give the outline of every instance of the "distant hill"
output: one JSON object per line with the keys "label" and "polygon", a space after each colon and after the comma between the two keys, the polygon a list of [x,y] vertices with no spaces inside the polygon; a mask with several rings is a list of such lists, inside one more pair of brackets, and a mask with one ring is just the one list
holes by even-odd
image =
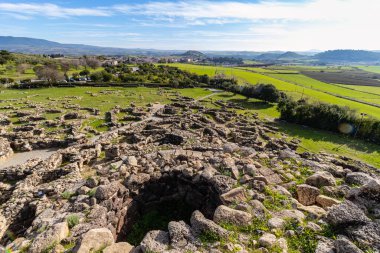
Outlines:
{"label": "distant hill", "polygon": [[299,54],[294,52],[286,52],[284,53],[266,53],[259,55],[255,57],[255,60],[262,61],[270,61],[274,62],[281,61],[287,61],[302,60],[308,58],[308,56]]}
{"label": "distant hill", "polygon": [[282,54],[274,53],[264,53],[262,54],[257,56],[253,59],[260,61],[274,61]]}
{"label": "distant hill", "polygon": [[303,53],[274,51],[264,53],[244,51],[205,51],[201,52],[197,51],[173,50],[138,49],[131,49],[93,46],[80,44],[64,44],[41,39],[22,37],[0,36],[0,49],[4,49],[12,52],[32,54],[53,54],[76,55],[108,55],[113,56],[118,55],[122,56],[126,55],[157,56],[173,56],[173,55],[191,58],[224,57],[230,57],[246,59],[254,59],[261,62],[282,63],[324,63],[328,64],[341,63],[349,64],[360,63],[380,63],[380,52],[359,50],[333,50],[315,54],[312,52],[301,52]]}
{"label": "distant hill", "polygon": [[206,58],[207,56],[201,52],[192,50],[190,50],[182,54],[180,54],[177,56],[192,58]]}
{"label": "distant hill", "polygon": [[315,56],[319,61],[328,62],[380,62],[380,53],[378,52],[367,51],[361,50],[331,50],[329,51],[323,52],[316,55]]}
{"label": "distant hill", "polygon": [[22,37],[0,36],[0,49],[8,50],[8,51],[21,53],[40,54],[53,54],[76,55],[138,55],[161,56],[169,56],[169,55],[182,53],[185,51],[175,50],[171,50],[163,51],[165,50],[145,49],[128,49],[120,48],[104,47],[92,46],[80,44],[63,44],[46,40]]}

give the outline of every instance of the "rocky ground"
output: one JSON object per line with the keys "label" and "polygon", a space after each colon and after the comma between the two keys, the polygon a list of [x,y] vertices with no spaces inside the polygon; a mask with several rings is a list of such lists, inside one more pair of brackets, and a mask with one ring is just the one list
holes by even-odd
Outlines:
{"label": "rocky ground", "polygon": [[[114,130],[92,139],[83,137],[67,143],[68,147],[61,149],[46,160],[32,159],[25,164],[0,170],[0,199],[1,203],[0,226],[1,244],[16,252],[136,252],[312,252],[324,253],[380,252],[380,181],[377,169],[357,161],[327,154],[297,153],[298,140],[290,140],[284,135],[277,139],[278,129],[254,117],[235,114],[233,105],[226,105],[221,109],[208,109],[189,99],[180,98],[169,106],[141,109],[140,122],[122,126],[115,124]],[[0,152],[5,157],[14,145],[12,138],[2,138]],[[114,115],[110,111],[108,117],[111,123]],[[132,107],[124,110],[138,111]]]}

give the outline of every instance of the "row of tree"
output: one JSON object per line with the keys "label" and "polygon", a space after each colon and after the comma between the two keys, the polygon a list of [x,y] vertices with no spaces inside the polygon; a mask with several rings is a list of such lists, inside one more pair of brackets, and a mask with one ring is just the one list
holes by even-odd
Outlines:
{"label": "row of tree", "polygon": [[287,98],[286,94],[278,90],[274,85],[270,84],[245,85],[238,85],[237,79],[231,79],[227,78],[222,75],[218,75],[210,81],[211,86],[242,95],[248,98],[254,98],[266,101],[267,102],[278,102],[283,99]]}
{"label": "row of tree", "polygon": [[303,125],[324,130],[346,134],[380,144],[380,121],[363,114],[359,114],[355,111],[347,107],[323,103],[310,103],[305,100],[296,101],[290,98],[286,98],[281,100],[278,104],[278,109],[281,115],[280,118],[289,122]]}

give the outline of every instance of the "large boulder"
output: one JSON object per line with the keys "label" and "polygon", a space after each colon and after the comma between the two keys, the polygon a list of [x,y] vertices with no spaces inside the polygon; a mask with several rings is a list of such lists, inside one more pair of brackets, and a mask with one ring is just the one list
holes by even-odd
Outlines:
{"label": "large boulder", "polygon": [[191,244],[196,240],[191,232],[191,229],[189,225],[188,225],[183,221],[175,222],[177,221],[170,221],[168,225],[168,229],[170,237],[171,245],[175,248],[182,248],[191,246]]}
{"label": "large boulder", "polygon": [[170,241],[169,234],[170,233],[163,231],[159,230],[155,230],[147,233],[144,238],[140,245],[143,252],[164,252],[168,249]]}
{"label": "large boulder", "polygon": [[370,248],[373,248],[379,251],[380,251],[380,224],[374,222],[370,222],[363,225],[353,226],[349,227],[345,230],[345,234],[354,241],[355,241]]}
{"label": "large boulder", "polygon": [[317,196],[321,193],[320,192],[318,188],[309,185],[303,184],[299,185],[298,185],[296,190],[297,192],[298,200],[301,204],[306,205],[306,206],[315,204]]}
{"label": "large boulder", "polygon": [[223,205],[220,205],[215,211],[213,220],[217,223],[228,223],[241,226],[248,224],[252,220],[252,216],[251,214],[246,212],[233,209]]}
{"label": "large boulder", "polygon": [[197,211],[194,211],[192,215],[190,220],[192,233],[196,236],[197,236],[204,232],[209,232],[213,233],[222,238],[223,238],[227,237],[228,233],[228,231],[218,225],[213,221],[206,218],[204,216],[201,212]]}
{"label": "large boulder", "polygon": [[333,175],[331,173],[324,171],[319,171],[314,174],[306,179],[306,184],[319,188],[323,187],[324,186],[332,186],[336,185],[335,179]]}
{"label": "large boulder", "polygon": [[341,236],[339,236],[337,240],[335,240],[334,244],[336,251],[336,253],[365,253],[361,250],[354,244],[345,237]]}
{"label": "large boulder", "polygon": [[225,193],[220,196],[221,199],[224,204],[230,204],[234,203],[236,204],[244,201],[248,198],[246,198],[245,189],[242,187],[237,187]]}
{"label": "large boulder", "polygon": [[350,190],[346,197],[348,199],[359,206],[364,207],[367,209],[368,213],[369,213],[375,218],[380,218],[380,180],[370,180],[369,182],[361,187],[357,188],[354,188]]}
{"label": "large boulder", "polygon": [[132,251],[134,247],[129,244],[130,243],[124,242],[120,242],[111,245],[105,248],[102,252],[105,253],[128,253]]}
{"label": "large boulder", "polygon": [[362,225],[367,223],[371,221],[364,213],[361,209],[351,202],[347,201],[339,205],[332,206],[327,214],[326,218],[329,223],[335,227],[343,228],[348,226],[355,225]]}
{"label": "large boulder", "polygon": [[58,223],[52,226],[52,227],[38,235],[34,240],[30,247],[28,252],[33,253],[38,253],[43,252],[53,245],[59,243],[65,238],[69,235],[69,229],[66,221],[61,223]]}
{"label": "large boulder", "polygon": [[369,175],[365,173],[361,172],[352,172],[347,174],[345,179],[346,183],[350,184],[351,185],[363,185],[367,183],[372,180],[374,179]]}
{"label": "large boulder", "polygon": [[93,252],[97,251],[114,243],[114,239],[112,233],[109,229],[105,228],[98,228],[96,229],[92,229],[83,235],[82,240],[79,241],[73,251],[75,253],[86,253]]}
{"label": "large boulder", "polygon": [[99,200],[101,201],[109,199],[113,196],[117,194],[120,189],[121,189],[124,191],[126,191],[125,187],[120,183],[116,181],[106,185],[102,185],[96,188],[95,197]]}
{"label": "large boulder", "polygon": [[260,237],[258,241],[259,245],[263,246],[264,247],[270,248],[274,246],[276,244],[277,240],[276,236],[270,233],[265,233]]}
{"label": "large boulder", "polygon": [[318,195],[320,196],[317,196],[316,201],[321,207],[325,208],[325,209],[334,205],[336,205],[340,203],[341,202],[333,198],[326,196],[322,195]]}
{"label": "large boulder", "polygon": [[317,246],[315,250],[315,253],[336,253],[334,245],[334,241],[331,239],[325,237],[321,237],[318,242]]}

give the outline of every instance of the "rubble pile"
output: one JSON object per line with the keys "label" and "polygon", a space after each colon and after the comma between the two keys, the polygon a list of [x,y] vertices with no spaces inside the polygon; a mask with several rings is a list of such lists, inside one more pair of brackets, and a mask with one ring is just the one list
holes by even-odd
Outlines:
{"label": "rubble pile", "polygon": [[[118,109],[140,118],[138,122],[119,126],[93,140],[87,139],[60,150],[46,160],[34,159],[23,165],[0,170],[0,189],[1,197],[0,230],[1,244],[16,252],[195,252],[293,252],[312,252],[362,252],[369,250],[380,251],[380,182],[376,168],[342,157],[327,154],[297,153],[299,140],[289,140],[286,135],[279,136],[277,128],[250,115],[244,116],[233,111],[230,104],[222,109],[208,109],[193,101],[178,99],[175,103],[156,110],[142,110],[134,108]],[[0,153],[9,150],[10,144],[4,139],[0,139]],[[26,135],[34,135],[38,129],[31,127],[19,132]],[[115,111],[109,114],[109,122],[113,122]],[[65,114],[70,118],[78,116]]]}

